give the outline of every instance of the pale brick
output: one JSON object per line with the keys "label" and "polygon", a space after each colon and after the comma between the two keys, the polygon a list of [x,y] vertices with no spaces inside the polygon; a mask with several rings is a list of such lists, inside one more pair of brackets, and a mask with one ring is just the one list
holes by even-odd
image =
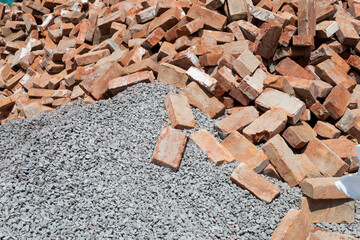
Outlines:
{"label": "pale brick", "polygon": [[234,131],[228,135],[221,143],[234,157],[236,161],[245,163],[249,168],[253,169],[256,173],[260,173],[269,163],[267,156],[263,152],[263,151],[250,142],[247,138],[242,135],[237,131]]}
{"label": "pale brick", "polygon": [[236,72],[243,78],[248,75],[250,75],[257,69],[260,64],[260,61],[253,55],[251,51],[247,50],[245,50],[236,60],[233,64],[233,67]]}
{"label": "pale brick", "polygon": [[323,222],[334,223],[354,223],[355,208],[355,204],[354,200],[344,199],[313,199],[305,197],[302,197],[302,209],[303,213],[307,216],[312,223],[319,223]]}
{"label": "pale brick", "polygon": [[240,163],[236,169],[232,172],[231,176],[231,180],[242,188],[246,189],[258,198],[263,201],[269,204],[280,192],[280,188],[252,170],[244,163]]}
{"label": "pale brick", "polygon": [[186,96],[180,95],[173,93],[168,93],[165,98],[165,100],[164,100],[167,113],[171,124],[173,128],[178,129],[191,129],[196,127],[195,123],[194,116],[190,107],[188,100]]}
{"label": "pale brick", "polygon": [[264,144],[262,148],[272,164],[283,179],[288,183],[291,188],[297,185],[302,182],[305,177],[306,173],[304,172],[292,150],[287,146],[286,142],[282,139],[280,135],[277,135],[272,138],[265,144]]}
{"label": "pale brick", "polygon": [[217,166],[228,163],[234,161],[234,158],[228,150],[224,147],[212,136],[210,132],[204,129],[195,132],[190,135],[190,141],[195,144],[203,151],[207,153],[207,158]]}
{"label": "pale brick", "polygon": [[241,130],[259,117],[259,113],[256,109],[256,108],[251,106],[249,107],[244,107],[227,117],[215,122],[215,128],[219,133],[219,135],[223,138],[224,138],[233,131],[243,131]]}
{"label": "pale brick", "polygon": [[331,177],[338,177],[343,175],[344,173],[348,169],[348,165],[340,158],[329,148],[322,142],[318,138],[313,138],[308,144],[304,152],[308,157],[315,165],[324,176]]}
{"label": "pale brick", "polygon": [[176,130],[168,126],[164,126],[161,133],[158,141],[154,151],[151,163],[172,169],[173,171],[177,171],[179,167],[187,138],[186,134],[181,132],[180,130]]}
{"label": "pale brick", "polygon": [[255,105],[259,108],[263,110],[267,110],[275,108],[279,108],[283,110],[287,113],[289,123],[294,124],[298,122],[301,116],[305,112],[306,108],[304,103],[298,99],[280,91],[273,89],[267,88],[255,101]]}

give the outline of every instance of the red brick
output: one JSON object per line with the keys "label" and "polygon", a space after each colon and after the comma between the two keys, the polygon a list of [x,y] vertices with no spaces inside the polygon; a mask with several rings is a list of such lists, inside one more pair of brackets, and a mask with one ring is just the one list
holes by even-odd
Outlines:
{"label": "red brick", "polygon": [[360,38],[358,33],[355,29],[350,20],[346,18],[336,18],[336,22],[338,23],[339,29],[336,33],[336,35],[339,41],[344,44],[347,45],[355,47],[358,42]]}
{"label": "red brick", "polygon": [[216,30],[222,30],[226,22],[226,17],[220,14],[215,11],[213,11],[204,7],[202,7],[196,4],[194,4],[190,9],[187,14],[187,16],[193,19],[201,19],[204,21],[205,27]]}
{"label": "red brick", "polygon": [[264,87],[268,87],[276,89],[286,93],[290,95],[291,96],[295,96],[295,92],[291,85],[289,83],[286,77],[277,75],[271,75],[269,74],[264,82]]}
{"label": "red brick", "polygon": [[107,49],[103,50],[101,50],[93,52],[91,52],[81,55],[77,55],[75,58],[76,64],[80,66],[89,65],[87,64],[95,63],[102,58],[103,58],[110,55],[110,51]]}
{"label": "red brick", "polygon": [[314,0],[299,0],[298,15],[298,34],[301,35],[308,35],[315,36],[316,34],[316,23],[315,2]]}
{"label": "red brick", "polygon": [[314,104],[309,107],[310,111],[315,115],[317,119],[325,121],[323,120],[325,120],[329,117],[329,113],[325,107],[318,101],[317,100]]}
{"label": "red brick", "polygon": [[325,178],[309,178],[304,180],[301,184],[301,188],[303,193],[307,196],[313,199],[348,199],[349,197],[341,191],[335,186],[335,182],[339,180],[339,178],[333,177],[329,177]]}
{"label": "red brick", "polygon": [[332,90],[325,100],[324,105],[324,106],[327,110],[332,118],[336,120],[340,118],[344,113],[349,102],[351,97],[351,94],[345,88],[342,84],[340,84],[333,88]]}
{"label": "red brick", "polygon": [[350,78],[347,74],[336,65],[332,60],[329,59],[321,63],[316,66],[316,74],[323,80],[327,82],[333,86],[340,84],[343,84],[345,88],[350,90],[354,88],[356,84],[356,82]]}
{"label": "red brick", "polygon": [[177,171],[180,165],[181,160],[187,138],[186,134],[182,133],[180,130],[176,130],[168,126],[164,126],[161,133],[158,141],[154,151],[151,163],[161,166],[169,168],[174,171]]}
{"label": "red brick", "polygon": [[336,127],[329,123],[321,121],[318,121],[314,128],[314,129],[319,136],[327,139],[336,138],[340,137],[341,133],[341,131],[336,128]]}
{"label": "red brick", "polygon": [[246,137],[254,143],[258,143],[264,141],[266,141],[276,135],[280,133],[285,128],[287,120],[287,115],[283,110],[277,109],[273,109],[268,111],[267,111],[262,115],[255,120],[248,126],[244,128],[243,133]]}
{"label": "red brick", "polygon": [[282,31],[282,26],[273,21],[270,21],[270,22],[266,24],[262,27],[260,32],[256,39],[255,43],[256,53],[267,59],[271,58],[274,54],[278,44]]}
{"label": "red brick", "polygon": [[150,49],[152,48],[161,41],[165,34],[164,30],[160,28],[158,28],[152,32],[146,39],[142,44],[143,47]]}
{"label": "red brick", "polygon": [[311,73],[307,71],[295,62],[289,58],[286,58],[284,59],[276,65],[276,72],[284,76],[291,76],[306,79],[312,80],[315,78],[314,77]]}
{"label": "red brick", "polygon": [[321,223],[325,222],[332,223],[352,223],[355,221],[354,217],[355,213],[354,209],[355,205],[354,200],[344,199],[313,199],[305,197],[302,197],[302,210],[312,223]]}
{"label": "red brick", "polygon": [[236,78],[232,73],[230,69],[225,66],[223,66],[218,70],[214,76],[214,77],[225,91],[229,92],[231,89],[235,88],[238,84],[236,80]]}

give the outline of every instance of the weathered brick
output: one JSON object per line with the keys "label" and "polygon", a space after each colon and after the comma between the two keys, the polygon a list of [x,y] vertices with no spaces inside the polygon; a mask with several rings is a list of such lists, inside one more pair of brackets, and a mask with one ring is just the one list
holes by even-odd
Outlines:
{"label": "weathered brick", "polygon": [[268,87],[276,89],[286,93],[290,95],[291,96],[295,96],[295,92],[291,85],[289,83],[286,77],[277,75],[272,75],[268,74],[266,79],[264,82],[264,87]]}
{"label": "weathered brick", "polygon": [[304,112],[306,108],[305,104],[300,100],[285,93],[281,92],[277,90],[268,88],[264,90],[264,91],[255,101],[255,105],[259,108],[265,111],[270,109],[279,108],[283,110],[287,113],[288,117],[288,121],[292,124],[294,124],[298,122],[301,116]]}
{"label": "weathered brick", "polygon": [[325,121],[323,120],[325,120],[329,117],[329,113],[325,107],[318,101],[317,100],[314,104],[309,107],[310,111],[315,115],[317,119]]}
{"label": "weathered brick", "polygon": [[340,84],[335,87],[332,90],[325,100],[324,105],[324,106],[327,110],[332,118],[336,120],[340,118],[344,113],[349,102],[351,97],[351,95],[345,87],[341,84]]}
{"label": "weathered brick", "polygon": [[289,58],[286,58],[284,59],[276,65],[276,69],[275,67],[277,73],[284,76],[291,76],[306,79],[312,80],[315,78],[311,73],[307,71],[295,62]]}
{"label": "weathered brick", "polygon": [[341,131],[336,128],[336,127],[329,123],[321,121],[318,121],[315,126],[314,129],[319,136],[327,139],[336,138],[340,137],[341,133]]}
{"label": "weathered brick", "polygon": [[355,204],[354,200],[344,199],[313,199],[305,197],[302,197],[302,207],[301,211],[305,214],[312,223],[328,222],[329,223],[352,223],[356,220],[354,218],[355,212],[354,210]]}
{"label": "weathered brick", "polygon": [[126,88],[139,83],[155,83],[153,74],[149,71],[143,71],[145,72],[140,72],[134,73],[129,75],[116,78],[113,79],[109,81],[108,86],[109,89],[112,95],[115,95],[121,91],[125,90]]}
{"label": "weathered brick", "polygon": [[186,95],[188,98],[190,104],[195,107],[200,109],[200,110],[206,114],[211,118],[216,118],[222,115],[225,111],[225,105],[219,101],[216,97],[212,96],[201,89],[197,83],[193,82],[192,82],[186,86],[180,93]]}
{"label": "weathered brick", "polygon": [[259,113],[256,109],[255,107],[250,106],[248,107],[244,107],[227,117],[215,122],[215,128],[219,133],[219,135],[223,138],[224,138],[229,134],[234,131],[243,131],[241,130],[259,117]]}
{"label": "weathered brick", "polygon": [[246,137],[254,143],[258,143],[264,141],[266,141],[274,136],[278,134],[285,128],[287,120],[287,113],[280,109],[272,109],[267,111],[262,115],[255,120],[248,126],[244,128],[243,133]]}
{"label": "weathered brick", "polygon": [[264,86],[263,84],[266,79],[267,75],[266,74],[263,70],[259,69],[258,68],[252,76],[247,75],[240,83],[238,87],[243,94],[246,95],[247,98],[251,100],[255,100],[263,91]]}
{"label": "weathered brick", "polygon": [[262,148],[272,164],[283,179],[288,183],[291,188],[297,185],[302,182],[305,177],[305,173],[301,166],[300,166],[296,157],[292,151],[287,145],[285,141],[282,139],[280,135],[276,135],[269,140]]}
{"label": "weathered brick", "polygon": [[180,165],[187,138],[186,134],[181,132],[180,130],[176,130],[168,126],[164,126],[162,130],[158,141],[154,151],[151,163],[161,166],[169,168],[174,171],[177,171]]}
{"label": "weathered brick", "polygon": [[271,58],[274,54],[278,44],[282,31],[282,26],[277,23],[273,21],[270,21],[262,27],[260,32],[256,39],[255,43],[256,53],[263,57],[267,59]]}
{"label": "weathered brick", "polygon": [[190,107],[187,97],[183,95],[179,95],[174,93],[168,93],[166,96],[164,101],[167,113],[171,124],[173,128],[178,129],[191,129],[196,127],[195,123],[194,116]]}
{"label": "weathered brick", "polygon": [[186,70],[185,70],[174,65],[173,65],[166,63],[161,63],[160,66],[157,78],[157,80],[167,83],[175,87],[180,88],[184,88],[186,85],[188,78],[186,74]]}
{"label": "weathered brick", "polygon": [[237,131],[234,131],[228,135],[221,143],[234,157],[236,161],[245,163],[246,165],[257,173],[259,173],[264,170],[264,169],[269,163],[267,156],[263,152],[262,150],[258,148],[245,137]]}
{"label": "weathered brick", "polygon": [[217,166],[228,163],[234,161],[234,158],[228,150],[224,147],[212,136],[210,132],[205,129],[202,129],[190,134],[190,141],[195,144],[203,151],[207,153],[208,160],[212,162]]}
{"label": "weathered brick", "polygon": [[249,10],[247,2],[244,0],[238,0],[240,1],[234,0],[229,0],[227,1],[228,9],[228,17],[230,21],[234,21],[247,18],[249,14]]}
{"label": "weathered brick", "polygon": [[293,126],[290,126],[284,131],[282,135],[285,140],[290,144],[290,146],[296,149],[300,149],[304,147],[312,138],[316,137],[316,132],[312,129],[310,125],[305,122],[300,122]]}
{"label": "weathered brick", "polygon": [[335,182],[339,180],[339,178],[335,177],[327,177],[323,178],[308,178],[304,180],[301,184],[301,189],[303,193],[307,196],[312,199],[348,199],[349,197],[341,191],[335,186]]}
{"label": "weathered brick", "polygon": [[220,89],[220,95],[218,95],[219,91],[219,87],[220,88],[222,89],[220,85],[217,81],[216,79],[197,68],[193,67],[190,67],[187,71],[186,73],[190,80],[195,81],[200,85],[202,86],[211,93],[215,95],[217,97],[219,97],[225,92],[222,91]]}
{"label": "weathered brick", "polygon": [[107,49],[103,50],[101,50],[87,53],[82,55],[79,55],[75,56],[75,60],[77,65],[81,66],[88,65],[92,63],[95,63],[102,58],[103,58],[110,55],[110,51]]}
{"label": "weathered brick", "polygon": [[240,163],[236,169],[232,172],[231,176],[231,180],[242,188],[246,189],[258,198],[266,203],[270,203],[280,192],[280,188],[275,185],[258,174],[251,169],[244,163]]}
{"label": "weathered brick", "polygon": [[357,83],[353,80],[342,70],[330,59],[327,60],[320,63],[316,66],[316,74],[323,80],[327,82],[333,86],[340,84],[343,84],[345,88],[349,90],[354,88],[356,84]]}
{"label": "weathered brick", "polygon": [[299,0],[298,7],[298,34],[301,35],[308,35],[315,36],[316,32],[316,20],[315,5],[315,1],[313,0]]}
{"label": "weathered brick", "polygon": [[348,169],[348,165],[340,158],[329,148],[322,142],[318,138],[313,138],[308,144],[304,152],[308,157],[316,166],[323,175],[329,177],[337,177],[342,176],[347,169]]}
{"label": "weathered brick", "polygon": [[277,226],[270,239],[271,240],[282,240],[291,239],[306,240],[308,236],[313,228],[311,223],[303,212],[299,210],[291,209],[290,209],[281,221],[279,225]]}
{"label": "weathered brick", "polygon": [[260,64],[260,61],[253,55],[251,51],[247,50],[245,50],[236,60],[233,64],[233,67],[236,72],[243,78],[248,75],[251,75],[257,68]]}
{"label": "weathered brick", "polygon": [[354,46],[358,43],[360,38],[358,33],[355,29],[350,20],[346,18],[336,18],[336,22],[338,23],[339,29],[336,33],[336,35],[339,41],[345,45]]}

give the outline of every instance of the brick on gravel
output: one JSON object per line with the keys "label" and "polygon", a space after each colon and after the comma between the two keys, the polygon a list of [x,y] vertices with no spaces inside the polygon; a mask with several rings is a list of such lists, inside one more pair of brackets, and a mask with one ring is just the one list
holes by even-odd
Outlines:
{"label": "brick on gravel", "polygon": [[145,71],[143,72],[139,72],[125,76],[121,77],[115,78],[109,81],[108,86],[110,92],[114,95],[115,95],[119,92],[133,85],[144,82],[145,83],[155,83],[153,73],[149,71]]}
{"label": "brick on gravel", "polygon": [[258,198],[266,203],[270,203],[276,196],[280,194],[280,188],[263,177],[251,169],[244,163],[240,163],[232,173],[231,176],[231,181],[243,188],[249,191]]}
{"label": "brick on gravel", "polygon": [[306,197],[302,197],[302,206],[301,210],[308,218],[312,223],[318,223],[322,222],[333,223],[352,223],[355,221],[354,212],[354,207],[355,202],[351,199],[313,199]]}
{"label": "brick on gravel", "polygon": [[305,177],[305,173],[302,166],[300,166],[296,157],[292,150],[288,146],[284,140],[280,135],[276,135],[265,143],[262,147],[264,153],[268,156],[270,163],[274,166],[276,170],[283,179],[288,183],[291,188],[301,183]]}
{"label": "brick on gravel", "polygon": [[196,127],[194,116],[193,114],[187,98],[186,96],[177,94],[175,93],[168,93],[166,96],[164,101],[167,113],[171,124],[173,128],[178,129],[191,129]]}
{"label": "brick on gravel", "polygon": [[197,131],[190,134],[189,139],[191,140],[189,140],[191,144],[195,144],[203,151],[207,153],[207,158],[217,166],[229,163],[235,160],[234,159],[234,158],[230,152],[223,146],[220,143],[209,131],[205,129],[202,129]]}
{"label": "brick on gravel", "polygon": [[237,131],[234,131],[228,135],[221,143],[234,157],[236,161],[245,163],[250,168],[257,173],[259,173],[265,169],[269,163],[268,157],[264,154],[262,150],[258,148],[245,137]]}
{"label": "brick on gravel", "polygon": [[158,141],[153,154],[152,158],[151,163],[161,166],[169,168],[174,171],[177,171],[180,165],[180,164],[187,139],[186,133],[183,133],[179,130],[174,129],[169,126],[164,126],[162,130]]}
{"label": "brick on gravel", "polygon": [[216,118],[224,114],[225,110],[225,105],[219,101],[216,97],[212,96],[208,93],[201,89],[197,83],[193,82],[189,83],[184,89],[180,91],[180,94],[184,94],[188,99],[190,104],[195,107],[200,109],[200,110],[206,114],[211,118]]}
{"label": "brick on gravel", "polygon": [[307,217],[301,210],[291,209],[290,209],[283,218],[280,223],[276,228],[271,237],[270,240],[280,240],[291,239],[306,240],[309,234],[310,234],[313,227],[311,223]]}

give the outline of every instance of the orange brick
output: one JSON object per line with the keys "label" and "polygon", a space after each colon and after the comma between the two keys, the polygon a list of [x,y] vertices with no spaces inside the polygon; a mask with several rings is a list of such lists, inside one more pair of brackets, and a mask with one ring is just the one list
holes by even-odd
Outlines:
{"label": "orange brick", "polygon": [[168,93],[165,98],[165,101],[164,99],[166,109],[171,125],[176,129],[191,129],[196,127],[195,123],[194,116],[190,107],[188,100],[186,96],[173,93]]}
{"label": "orange brick", "polygon": [[182,133],[180,130],[176,130],[168,126],[164,126],[161,133],[158,141],[154,151],[151,163],[161,166],[169,168],[174,171],[177,171],[180,165],[181,160],[187,138],[186,134]]}
{"label": "orange brick", "polygon": [[267,156],[263,152],[263,151],[250,142],[247,138],[242,135],[237,131],[234,131],[228,135],[221,143],[234,157],[237,162],[241,163],[245,163],[249,168],[253,170],[257,173],[260,173],[269,163]]}
{"label": "orange brick", "polygon": [[234,158],[228,150],[224,147],[212,136],[210,132],[205,129],[203,129],[195,132],[190,135],[190,141],[195,144],[203,151],[207,153],[207,158],[208,156],[209,161],[213,162],[216,166],[222,165],[234,161]]}
{"label": "orange brick", "polygon": [[152,73],[153,72],[145,71],[143,72],[139,72],[125,76],[116,78],[109,81],[109,89],[112,94],[112,95],[116,95],[118,92],[122,91],[128,87],[129,87],[136,84],[144,82],[145,83],[153,83],[154,85],[154,77]]}

